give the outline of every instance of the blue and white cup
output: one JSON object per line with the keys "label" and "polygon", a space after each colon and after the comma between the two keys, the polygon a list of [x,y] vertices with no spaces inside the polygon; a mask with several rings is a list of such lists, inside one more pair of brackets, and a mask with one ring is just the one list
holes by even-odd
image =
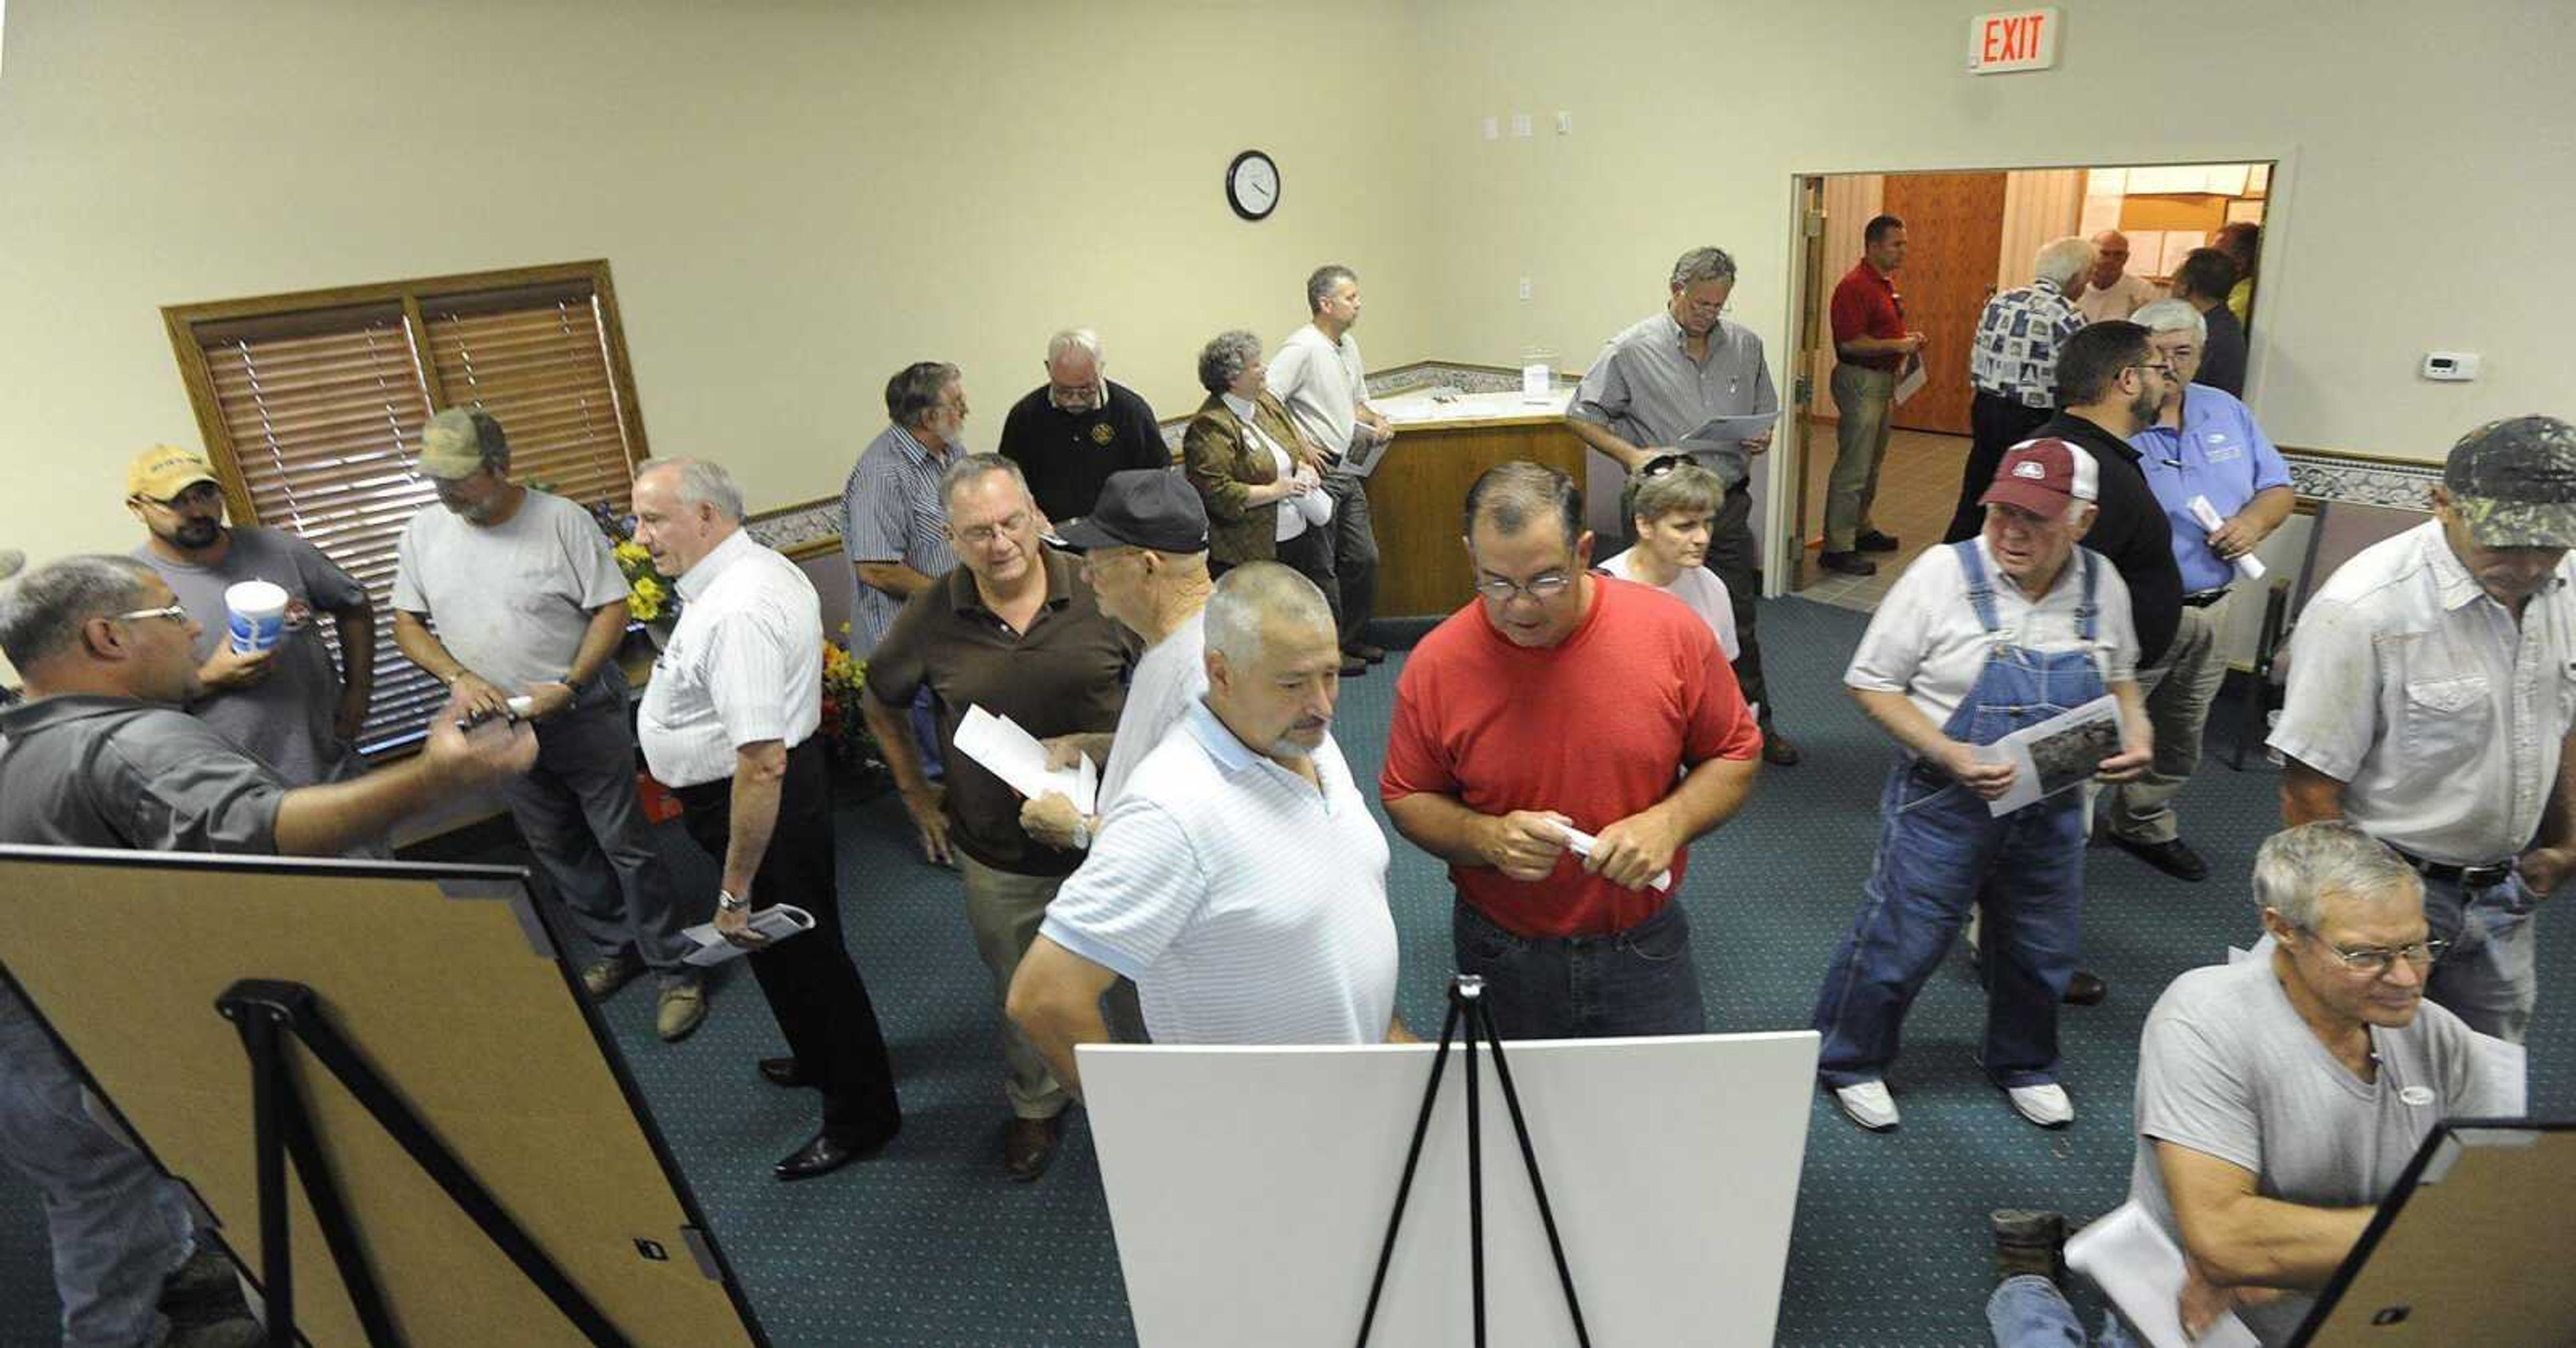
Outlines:
{"label": "blue and white cup", "polygon": [[254,580],[233,584],[225,591],[231,645],[237,652],[252,653],[273,649],[282,640],[290,597],[286,590],[272,582]]}

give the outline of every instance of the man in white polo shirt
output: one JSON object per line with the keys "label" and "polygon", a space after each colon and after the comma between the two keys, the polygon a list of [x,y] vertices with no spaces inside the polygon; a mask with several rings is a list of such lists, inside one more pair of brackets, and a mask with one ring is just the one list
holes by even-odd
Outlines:
{"label": "man in white polo shirt", "polygon": [[1139,767],[1083,866],[1059,890],[1012,984],[1007,1010],[1050,1061],[1058,1081],[1079,1093],[1074,1046],[1109,1039],[1099,1000],[1120,974],[1137,982],[1147,1028],[1157,1043],[1342,1044],[1409,1038],[1392,1012],[1398,947],[1384,887],[1390,851],[1329,732],[1341,660],[1332,612],[1312,583],[1283,565],[1255,562],[1234,568],[1221,578],[1205,611],[1208,696]]}

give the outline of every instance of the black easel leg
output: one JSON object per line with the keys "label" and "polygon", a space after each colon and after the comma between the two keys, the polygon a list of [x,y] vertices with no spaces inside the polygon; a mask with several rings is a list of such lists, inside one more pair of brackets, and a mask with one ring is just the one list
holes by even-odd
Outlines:
{"label": "black easel leg", "polygon": [[369,1345],[400,1344],[373,1268],[358,1238],[342,1192],[315,1139],[309,1115],[299,1097],[292,1099],[284,1112],[285,1142],[324,1241],[341,1275],[342,1281]]}
{"label": "black easel leg", "polygon": [[223,1013],[234,1021],[250,1063],[254,1119],[255,1172],[261,1245],[263,1310],[270,1348],[293,1348],[296,1343],[286,1170],[285,1113],[292,1084],[286,1079],[277,1021],[255,1006],[241,1007],[220,1003]]}
{"label": "black easel leg", "polygon": [[1480,1029],[1483,1037],[1491,1037],[1491,1027],[1478,993],[1466,993],[1468,1036],[1464,1055],[1471,1266],[1473,1342],[1476,1348],[1485,1348],[1487,1337],[1484,1219],[1481,1178],[1481,1113],[1476,1050]]}
{"label": "black easel leg", "polygon": [[1483,1026],[1498,1083],[1514,1129],[1549,1245],[1578,1345],[1589,1348],[1590,1342],[1559,1231],[1553,1216],[1530,1135],[1499,1037],[1487,1016]]}
{"label": "black easel leg", "polygon": [[1444,1022],[1380,1252],[1356,1342],[1362,1348],[1368,1343],[1400,1228],[1438,1094],[1438,1090],[1454,1038],[1461,1024],[1462,1005],[1453,997]]}

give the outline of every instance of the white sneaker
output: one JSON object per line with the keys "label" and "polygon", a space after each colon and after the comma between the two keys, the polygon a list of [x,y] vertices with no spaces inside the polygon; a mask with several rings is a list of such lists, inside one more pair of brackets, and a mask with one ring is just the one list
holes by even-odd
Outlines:
{"label": "white sneaker", "polygon": [[1873,1080],[1835,1088],[1834,1095],[1843,1112],[1856,1124],[1866,1130],[1877,1132],[1893,1130],[1900,1124],[1900,1117],[1891,1095],[1883,1081]]}
{"label": "white sneaker", "polygon": [[2022,1117],[2033,1124],[2046,1128],[2064,1127],[2074,1120],[2074,1110],[2070,1099],[2061,1084],[2046,1084],[2008,1088],[2007,1095],[2012,1108]]}

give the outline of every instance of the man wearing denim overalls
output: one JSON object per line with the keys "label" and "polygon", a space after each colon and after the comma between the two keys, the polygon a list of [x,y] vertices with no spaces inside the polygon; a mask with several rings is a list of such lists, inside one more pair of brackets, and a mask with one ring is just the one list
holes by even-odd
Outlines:
{"label": "man wearing denim overalls", "polygon": [[2076,545],[2096,516],[2100,469],[2090,452],[2053,437],[2010,449],[1983,498],[1986,525],[1978,538],[1931,550],[1912,564],[1878,610],[1845,676],[1855,699],[1906,751],[1886,781],[1881,841],[1860,914],[1826,972],[1812,1021],[1823,1038],[1819,1077],[1852,1121],[1873,1132],[1896,1128],[1900,1117],[1885,1082],[1909,1004],[1945,954],[1972,902],[1983,907],[1982,970],[1989,1000],[1982,1069],[2024,1119],[2047,1128],[2072,1122],[2073,1107],[2058,1079],[2056,1020],[2060,996],[2074,971],[2085,839],[2079,791],[2063,790],[1998,816],[1987,805],[2015,785],[2012,764],[1980,753],[1981,745],[2109,694],[2118,702],[2122,751],[2100,763],[2101,780],[2126,780],[2151,761],[2151,738],[2133,674],[2138,651],[2126,586],[2108,561]]}

